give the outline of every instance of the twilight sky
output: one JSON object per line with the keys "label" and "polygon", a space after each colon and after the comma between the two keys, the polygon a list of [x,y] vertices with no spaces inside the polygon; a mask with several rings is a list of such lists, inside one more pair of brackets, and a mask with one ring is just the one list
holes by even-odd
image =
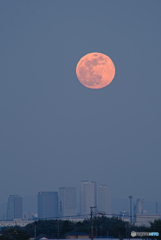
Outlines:
{"label": "twilight sky", "polygon": [[[114,198],[125,198],[132,194],[134,198],[143,198],[150,201],[161,201],[160,187],[161,177],[160,171],[161,141],[161,35],[160,27],[161,21],[161,0],[130,0],[58,0],[34,0],[15,0],[0,0],[0,7],[0,137],[0,187],[1,191],[0,203],[7,201],[8,195],[17,194],[24,196],[36,195],[38,191],[57,191],[59,187],[74,186],[78,188],[80,180],[97,180],[98,184],[107,184]],[[116,69],[116,74],[112,83],[103,89],[95,90],[84,87],[77,79],[75,69],[80,58],[91,52],[100,52],[109,56],[114,62]]]}

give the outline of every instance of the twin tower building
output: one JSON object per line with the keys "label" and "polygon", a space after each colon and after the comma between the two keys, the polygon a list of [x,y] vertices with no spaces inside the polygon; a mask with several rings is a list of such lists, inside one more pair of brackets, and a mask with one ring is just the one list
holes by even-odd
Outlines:
{"label": "twin tower building", "polygon": [[98,189],[98,203],[97,200],[97,182],[95,181],[81,181],[80,186],[80,202],[78,206],[77,201],[77,194],[76,189],[75,187],[71,187],[59,188],[59,192],[60,193],[51,191],[52,192],[38,192],[37,199],[38,214],[38,218],[43,219],[53,219],[58,217],[71,218],[75,218],[79,215],[87,217],[90,213],[90,207],[92,207],[96,206],[99,212],[103,212],[107,214],[111,214],[111,200],[110,191],[108,190],[106,185],[100,185]]}

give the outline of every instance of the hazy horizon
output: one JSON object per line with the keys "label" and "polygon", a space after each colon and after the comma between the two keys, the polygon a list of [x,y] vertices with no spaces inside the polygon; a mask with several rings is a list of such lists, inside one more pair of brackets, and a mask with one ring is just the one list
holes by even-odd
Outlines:
{"label": "hazy horizon", "polygon": [[[120,212],[126,211],[124,212],[129,213],[130,209],[130,204],[128,196],[127,198],[112,198],[111,201],[111,214],[118,214],[119,216]],[[22,196],[23,198],[23,213],[27,213],[28,212],[33,213],[37,213],[37,195],[32,195],[34,196]],[[148,214],[156,214],[156,202],[148,201],[145,198],[143,201],[143,210],[148,212],[146,213]],[[7,208],[7,202],[5,202],[0,204],[0,218],[3,218],[3,214],[6,212]],[[136,205],[136,202],[137,198],[133,198],[132,201],[132,214],[134,214],[133,209],[135,203]],[[161,214],[161,202],[158,202],[158,214]],[[78,198],[77,205],[77,213],[79,213],[79,200]]]}

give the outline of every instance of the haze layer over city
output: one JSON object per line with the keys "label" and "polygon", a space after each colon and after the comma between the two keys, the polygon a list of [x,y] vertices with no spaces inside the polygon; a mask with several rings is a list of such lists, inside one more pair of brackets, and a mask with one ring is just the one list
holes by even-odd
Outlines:
{"label": "haze layer over city", "polygon": [[[161,7],[161,0],[149,1],[145,0],[139,1],[114,0],[100,1],[93,0],[45,1],[40,0],[30,1],[10,1],[0,0],[0,7],[1,51],[0,92],[1,122],[0,129],[1,136],[0,153],[1,164],[0,183],[1,194],[0,201],[1,206],[6,203],[9,195],[19,195],[23,197],[36,196],[38,191],[58,191],[59,187],[78,187],[81,180],[97,181],[98,185],[106,184],[111,193],[111,198],[126,199],[131,195],[135,199],[139,198],[154,202],[161,202],[159,184],[161,180],[160,169],[160,153],[161,115],[160,110],[161,96],[160,92],[161,88],[161,57],[161,33],[160,29],[161,17],[160,11]],[[81,57],[92,52],[100,52],[110,57],[114,63],[116,70],[115,78],[108,86],[101,89],[89,89],[82,85],[76,77],[76,66]]]}

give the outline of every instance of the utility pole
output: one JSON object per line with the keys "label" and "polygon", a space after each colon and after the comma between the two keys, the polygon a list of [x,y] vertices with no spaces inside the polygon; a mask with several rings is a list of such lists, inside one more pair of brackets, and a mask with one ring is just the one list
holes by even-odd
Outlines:
{"label": "utility pole", "polygon": [[34,230],[35,234],[35,239],[36,237],[36,225]]}
{"label": "utility pole", "polygon": [[58,220],[58,240],[59,240],[59,218]]}
{"label": "utility pole", "polygon": [[102,225],[100,225],[100,239],[102,236]]}
{"label": "utility pole", "polygon": [[96,207],[95,205],[94,207],[90,207],[91,214],[90,212],[91,218],[91,240],[93,240],[93,209],[97,208]]}
{"label": "utility pole", "polygon": [[130,202],[130,217],[129,230],[129,240],[130,238],[131,231],[132,221],[132,196],[129,196]]}
{"label": "utility pole", "polygon": [[96,227],[96,239],[97,237],[97,225]]}
{"label": "utility pole", "polygon": [[130,225],[132,225],[132,196],[129,196],[130,200]]}

